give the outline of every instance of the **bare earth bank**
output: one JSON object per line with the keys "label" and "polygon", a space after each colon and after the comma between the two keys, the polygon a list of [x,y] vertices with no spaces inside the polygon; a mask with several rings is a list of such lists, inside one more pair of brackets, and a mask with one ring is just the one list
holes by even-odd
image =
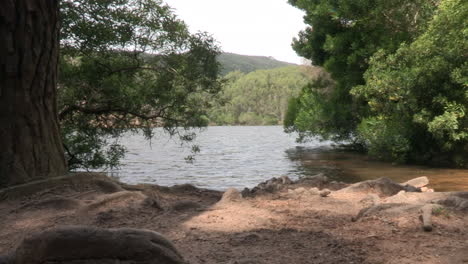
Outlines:
{"label": "bare earth bank", "polygon": [[[99,174],[78,174],[0,191],[0,255],[9,254],[27,237],[33,233],[63,226],[75,225],[108,228],[119,228],[123,227],[154,230],[162,234],[173,242],[188,263],[273,263],[396,263],[468,263],[468,192],[438,193],[419,187],[427,184],[401,185],[385,179],[349,185],[329,181],[321,175],[296,182],[290,182],[287,178],[270,180],[251,190],[245,190],[241,193],[230,189],[224,194],[217,191],[199,189],[189,185],[166,187],[151,185],[125,185]],[[429,207],[432,232],[423,231],[422,212]]]}

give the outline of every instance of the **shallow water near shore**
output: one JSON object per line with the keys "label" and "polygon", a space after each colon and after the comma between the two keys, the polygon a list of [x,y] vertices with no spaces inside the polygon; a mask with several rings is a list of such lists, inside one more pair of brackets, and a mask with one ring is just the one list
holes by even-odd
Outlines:
{"label": "shallow water near shore", "polygon": [[185,158],[191,154],[189,145],[181,146],[180,142],[171,138],[159,129],[155,130],[156,137],[149,143],[141,134],[127,135],[122,141],[129,151],[123,161],[123,165],[120,170],[112,171],[111,175],[124,182],[135,184],[140,183],[149,183],[163,185],[171,185],[189,183],[198,187],[222,190],[232,187],[240,189],[246,187],[250,188],[270,178],[286,175],[292,179],[323,173],[335,180],[349,183],[382,177],[388,177],[400,182],[421,176],[428,176],[432,187],[439,191],[468,190],[468,170],[446,169],[411,166],[394,165],[390,163],[373,161],[364,155],[336,150],[333,147],[331,142],[322,142],[315,140],[305,143],[295,143],[295,135],[285,134],[281,126],[225,126],[223,127],[209,127],[198,135],[194,143],[200,146],[200,153],[196,154],[193,162],[186,162]]}
{"label": "shallow water near shore", "polygon": [[430,187],[438,191],[468,191],[468,170],[464,169],[433,168],[425,166],[403,165],[398,165],[387,162],[376,161],[365,155],[351,152],[331,149],[314,149],[302,148],[292,152],[291,159],[300,160],[304,168],[312,172],[321,171],[334,180],[351,183],[385,177],[401,183],[417,177],[425,176],[429,178],[430,183]]}

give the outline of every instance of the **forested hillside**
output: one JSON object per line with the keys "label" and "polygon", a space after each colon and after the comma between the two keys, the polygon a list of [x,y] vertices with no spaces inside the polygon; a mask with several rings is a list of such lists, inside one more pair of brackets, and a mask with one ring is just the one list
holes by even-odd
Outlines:
{"label": "forested hillside", "polygon": [[217,58],[219,63],[221,64],[221,75],[225,75],[231,72],[235,71],[239,71],[243,73],[248,73],[256,70],[265,69],[270,69],[288,66],[295,65],[290,63],[279,61],[271,57],[259,56],[253,56],[243,55],[231,53],[221,53]]}
{"label": "forested hillside", "polygon": [[265,70],[258,70],[246,74],[239,71],[235,71],[226,75],[227,82],[218,96],[213,102],[214,106],[209,112],[209,118],[212,124],[221,125],[276,125],[282,123],[286,112],[288,99],[298,95],[302,87],[312,80],[320,71],[317,67],[297,66],[289,66],[280,68]]}

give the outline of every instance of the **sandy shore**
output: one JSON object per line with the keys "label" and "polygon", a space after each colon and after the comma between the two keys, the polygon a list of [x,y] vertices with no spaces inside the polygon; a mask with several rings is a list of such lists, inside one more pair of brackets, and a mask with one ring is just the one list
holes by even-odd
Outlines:
{"label": "sandy shore", "polygon": [[[23,239],[33,233],[61,226],[80,225],[108,228],[128,227],[155,230],[171,240],[189,263],[273,263],[457,263],[468,263],[468,213],[463,206],[463,199],[468,199],[468,193],[456,193],[458,203],[450,203],[450,193],[413,192],[401,190],[396,194],[376,185],[355,187],[318,180],[296,182],[280,181],[263,183],[259,188],[241,193],[231,190],[223,196],[222,192],[200,189],[187,185],[164,187],[152,185],[129,185],[118,183],[102,175],[94,174],[80,174],[72,177],[66,177],[7,190],[0,191],[0,255],[13,252]],[[432,206],[432,232],[423,231],[421,219],[421,209],[426,203]],[[330,189],[330,193],[322,193],[325,188]]]}

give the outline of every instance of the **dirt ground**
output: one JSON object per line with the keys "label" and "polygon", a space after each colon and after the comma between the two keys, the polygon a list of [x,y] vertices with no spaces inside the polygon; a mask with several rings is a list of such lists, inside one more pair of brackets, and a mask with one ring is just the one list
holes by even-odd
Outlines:
{"label": "dirt ground", "polygon": [[[247,198],[239,198],[235,194],[220,201],[223,193],[217,191],[198,189],[189,185],[166,187],[146,185],[131,186],[114,182],[103,175],[80,175],[85,181],[64,179],[51,183],[0,192],[0,255],[12,252],[23,239],[32,233],[60,226],[75,225],[87,225],[108,228],[130,227],[154,230],[171,239],[188,262],[193,264],[210,263],[251,264],[256,263],[285,264],[304,263],[386,263],[390,264],[403,263],[468,263],[468,213],[443,207],[435,208],[432,220],[434,229],[430,232],[423,231],[418,207],[406,204],[398,210],[378,211],[353,220],[372,198],[367,192],[332,191],[327,197],[323,197],[313,191],[312,186],[298,186],[291,184],[288,188]],[[378,196],[380,203],[385,203],[387,198]]]}

